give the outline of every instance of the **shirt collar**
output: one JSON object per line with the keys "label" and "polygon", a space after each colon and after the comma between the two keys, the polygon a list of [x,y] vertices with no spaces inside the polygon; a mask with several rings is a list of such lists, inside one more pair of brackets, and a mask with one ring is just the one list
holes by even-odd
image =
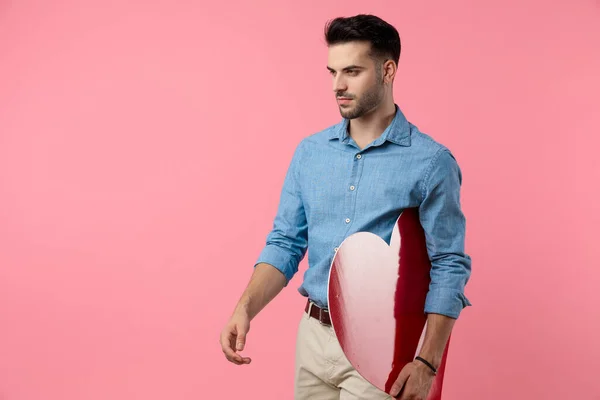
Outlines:
{"label": "shirt collar", "polygon": [[[374,144],[380,144],[387,140],[401,146],[410,146],[411,142],[410,131],[410,124],[400,109],[398,105],[395,105],[396,111],[394,118],[390,124],[385,130],[380,137],[376,140]],[[343,119],[343,121],[330,131],[329,138],[331,140],[336,138],[343,142],[349,139],[348,130],[349,119]]]}

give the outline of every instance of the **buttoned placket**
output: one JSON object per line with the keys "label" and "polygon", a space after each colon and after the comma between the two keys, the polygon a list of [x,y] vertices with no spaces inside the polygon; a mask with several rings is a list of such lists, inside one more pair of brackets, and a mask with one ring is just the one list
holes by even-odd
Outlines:
{"label": "buttoned placket", "polygon": [[[365,155],[359,152],[353,154],[353,161],[349,180],[347,183],[347,191],[344,203],[344,210],[346,214],[346,218],[342,221],[346,226],[346,230],[344,236],[346,237],[351,228],[351,224],[355,215],[356,209],[356,203],[357,189],[359,185],[360,178],[362,174]],[[339,249],[339,247],[335,247],[334,250],[336,253]]]}

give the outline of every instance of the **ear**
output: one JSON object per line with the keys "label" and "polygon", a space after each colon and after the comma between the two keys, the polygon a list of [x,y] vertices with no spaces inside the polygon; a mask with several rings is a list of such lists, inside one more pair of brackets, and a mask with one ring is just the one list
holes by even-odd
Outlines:
{"label": "ear", "polygon": [[383,67],[383,76],[384,82],[385,84],[389,84],[393,83],[393,81],[397,72],[397,66],[395,62],[391,60],[386,60],[383,64],[382,69]]}

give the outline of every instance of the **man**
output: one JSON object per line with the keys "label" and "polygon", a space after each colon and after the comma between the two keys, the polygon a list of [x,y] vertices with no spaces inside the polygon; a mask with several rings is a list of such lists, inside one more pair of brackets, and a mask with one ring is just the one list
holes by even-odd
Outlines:
{"label": "man", "polygon": [[420,221],[426,236],[428,254],[432,263],[431,282],[425,305],[428,327],[419,357],[402,369],[389,394],[402,399],[426,399],[433,380],[434,371],[439,365],[452,328],[462,309],[470,304],[463,292],[471,271],[471,259],[464,251],[465,221],[460,205],[461,171],[449,150],[408,122],[394,101],[392,88],[400,55],[400,38],[395,28],[376,16],[358,15],[350,18],[337,18],[326,25],[325,34],[328,50],[328,69],[332,76],[333,88],[342,118],[340,123],[302,140],[295,152],[286,175],[274,226],[260,255],[249,283],[221,335],[221,346],[228,360],[239,365],[250,363],[250,359],[239,354],[244,348],[251,320],[289,283],[309,247],[309,265],[299,292],[309,299],[298,330],[296,354],[295,399],[390,399],[389,395],[371,385],[354,370],[344,355],[327,319],[327,291],[329,268],[337,247],[347,237],[356,232],[365,231],[377,234],[389,243],[394,225],[403,209],[418,207]]}

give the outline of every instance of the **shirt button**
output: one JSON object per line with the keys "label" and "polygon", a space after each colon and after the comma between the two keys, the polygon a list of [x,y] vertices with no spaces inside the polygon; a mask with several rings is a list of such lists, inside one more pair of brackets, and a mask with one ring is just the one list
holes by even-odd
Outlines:
{"label": "shirt button", "polygon": [[337,247],[335,247],[334,250],[336,252],[340,249]]}
{"label": "shirt button", "polygon": [[345,221],[346,223],[350,223],[350,219],[348,217]]}
{"label": "shirt button", "polygon": [[353,186],[350,186],[350,190],[353,191],[355,190],[355,186],[351,185]]}
{"label": "shirt button", "polygon": [[360,154],[356,155],[357,160],[358,159],[361,159],[363,157],[361,156],[363,155]]}

